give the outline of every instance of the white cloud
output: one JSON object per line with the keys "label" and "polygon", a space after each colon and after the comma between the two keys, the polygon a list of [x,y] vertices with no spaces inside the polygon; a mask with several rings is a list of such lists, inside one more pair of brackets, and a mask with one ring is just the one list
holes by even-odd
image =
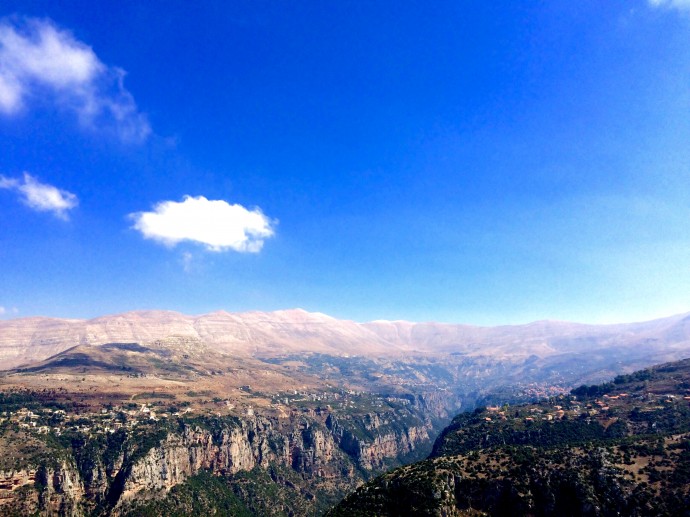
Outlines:
{"label": "white cloud", "polygon": [[0,307],[0,315],[4,315],[6,312],[6,311],[5,307],[1,306]]}
{"label": "white cloud", "polygon": [[105,66],[90,47],[74,38],[72,34],[58,28],[50,21],[31,18],[23,20],[5,18],[0,20],[0,113],[11,115],[18,113],[31,102],[48,95],[62,108],[75,112],[82,123],[88,127],[112,128],[126,141],[140,141],[146,138],[150,132],[150,127],[145,116],[139,112],[132,96],[123,86],[124,72],[120,68]]}
{"label": "white cloud", "polygon": [[209,200],[202,196],[195,197],[185,196],[182,202],[166,201],[158,203],[151,212],[138,212],[129,215],[134,221],[133,228],[141,232],[144,237],[157,241],[171,247],[183,241],[190,241],[203,244],[207,249],[218,252],[232,250],[240,252],[257,252],[261,250],[264,240],[274,235],[273,226],[275,222],[266,217],[259,208],[249,210],[238,204],[232,205],[223,200]]}
{"label": "white cloud", "polygon": [[690,10],[690,0],[648,0],[649,4],[655,7],[674,8],[680,10]]}
{"label": "white cloud", "polygon": [[67,211],[74,208],[78,205],[78,199],[76,195],[67,191],[59,189],[54,186],[42,183],[27,173],[25,172],[22,179],[8,178],[0,175],[0,189],[12,190],[18,193],[22,202],[29,207],[37,211],[51,212],[56,216],[62,219],[67,219]]}

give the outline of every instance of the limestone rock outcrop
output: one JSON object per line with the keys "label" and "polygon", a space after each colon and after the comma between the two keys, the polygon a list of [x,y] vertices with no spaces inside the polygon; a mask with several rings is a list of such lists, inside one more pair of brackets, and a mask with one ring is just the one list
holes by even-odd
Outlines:
{"label": "limestone rock outcrop", "polygon": [[[430,424],[426,422],[397,421],[395,415],[371,414],[358,417],[356,422],[346,420],[341,422],[331,416],[323,420],[307,416],[295,417],[289,420],[256,416],[241,419],[230,417],[216,418],[206,417],[161,427],[145,435],[122,428],[98,446],[86,443],[64,451],[72,456],[57,464],[48,458],[39,466],[0,473],[0,507],[21,514],[38,512],[42,515],[68,516],[116,514],[129,510],[141,500],[162,497],[175,486],[204,471],[230,479],[237,473],[277,466],[295,473],[310,487],[327,486],[340,492],[353,488],[374,473],[400,460],[418,448],[430,445]],[[365,434],[358,435],[355,429],[365,429]]]}

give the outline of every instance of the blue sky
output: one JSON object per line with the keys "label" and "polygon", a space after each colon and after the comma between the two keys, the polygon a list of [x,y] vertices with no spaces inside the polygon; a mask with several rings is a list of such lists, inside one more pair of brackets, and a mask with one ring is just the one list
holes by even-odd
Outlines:
{"label": "blue sky", "polygon": [[136,309],[161,308],[193,314],[217,310],[270,310],[298,307],[355,320],[398,319],[494,324],[556,319],[598,322],[641,320],[690,310],[690,1],[320,2],[114,2],[8,2],[0,7],[0,317],[47,316],[88,317]]}

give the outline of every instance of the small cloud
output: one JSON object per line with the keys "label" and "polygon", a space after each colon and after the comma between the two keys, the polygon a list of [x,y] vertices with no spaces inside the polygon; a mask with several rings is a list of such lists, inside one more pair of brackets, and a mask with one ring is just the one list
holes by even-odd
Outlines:
{"label": "small cloud", "polygon": [[690,11],[690,0],[648,0],[648,2],[651,6],[671,9],[686,10]]}
{"label": "small cloud", "polygon": [[59,189],[54,186],[42,183],[27,173],[25,172],[22,179],[8,178],[0,175],[0,189],[12,190],[18,193],[21,201],[27,206],[37,211],[47,212],[51,212],[59,218],[67,220],[67,211],[75,208],[78,204],[78,199],[76,195],[67,191]]}
{"label": "small cloud", "polygon": [[1,306],[0,307],[0,315],[4,315],[7,311],[6,311],[5,307]]}
{"label": "small cloud", "polygon": [[93,128],[113,128],[124,141],[142,141],[150,134],[150,127],[145,116],[139,112],[132,96],[123,86],[125,72],[119,68],[108,66],[101,62],[91,47],[78,40],[69,32],[58,28],[50,20],[6,18],[0,20],[0,114],[11,115],[17,114],[31,102],[49,95],[62,109],[75,112],[83,125]]}
{"label": "small cloud", "polygon": [[195,197],[185,196],[181,202],[165,201],[158,203],[151,212],[139,212],[128,215],[134,220],[133,228],[141,232],[144,237],[171,247],[183,241],[191,241],[205,245],[208,250],[218,252],[230,250],[255,253],[260,251],[265,239],[274,235],[273,226],[275,222],[266,217],[259,208],[249,210],[238,204],[232,205],[223,200],[209,200],[202,196]]}

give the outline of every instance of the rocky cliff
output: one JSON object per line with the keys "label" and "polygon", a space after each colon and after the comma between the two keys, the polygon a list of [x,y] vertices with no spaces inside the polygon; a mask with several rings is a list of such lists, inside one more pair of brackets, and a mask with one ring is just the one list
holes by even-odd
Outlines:
{"label": "rocky cliff", "polygon": [[18,515],[37,512],[43,515],[63,516],[121,514],[136,510],[145,501],[164,498],[172,488],[203,472],[222,477],[231,485],[237,474],[264,471],[280,472],[271,482],[298,496],[304,508],[323,509],[385,466],[399,464],[401,459],[420,449],[429,450],[431,425],[427,422],[396,421],[395,415],[373,414],[339,421],[331,415],[321,419],[309,416],[281,419],[254,416],[241,419],[232,417],[207,417],[152,424],[145,429],[122,429],[96,439],[77,433],[68,436],[46,437],[46,449],[32,458],[26,458],[27,465],[11,471],[0,472],[0,508],[3,513]]}
{"label": "rocky cliff", "polygon": [[42,515],[51,516],[63,516],[74,517],[83,515],[81,507],[85,497],[84,485],[76,467],[72,462],[63,461],[52,465],[44,465],[7,471],[0,471],[0,513],[4,515],[28,515],[33,514],[40,510]]}
{"label": "rocky cliff", "polygon": [[369,414],[360,418],[344,420],[330,414],[326,421],[326,425],[332,434],[338,446],[352,457],[358,466],[365,471],[381,470],[391,465],[391,460],[403,458],[409,459],[416,454],[420,455],[427,451],[426,445],[430,443],[431,423],[422,421],[412,416],[402,419],[391,418],[390,415]]}

